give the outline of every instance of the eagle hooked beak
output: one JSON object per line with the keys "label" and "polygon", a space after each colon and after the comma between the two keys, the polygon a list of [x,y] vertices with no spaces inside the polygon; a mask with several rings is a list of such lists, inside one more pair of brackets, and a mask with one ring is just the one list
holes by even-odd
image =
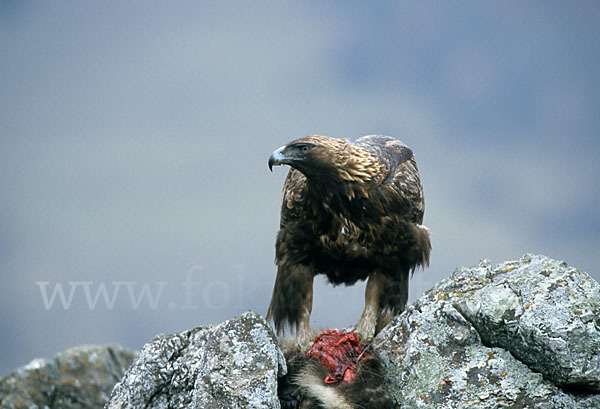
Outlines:
{"label": "eagle hooked beak", "polygon": [[286,157],[283,153],[283,152],[286,147],[287,146],[282,146],[276,150],[270,155],[269,159],[268,164],[270,171],[272,171],[272,166],[276,166],[287,163],[286,162]]}

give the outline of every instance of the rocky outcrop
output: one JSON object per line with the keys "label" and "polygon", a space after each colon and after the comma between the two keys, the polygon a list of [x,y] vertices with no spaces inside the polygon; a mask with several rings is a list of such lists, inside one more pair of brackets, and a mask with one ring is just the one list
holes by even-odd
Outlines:
{"label": "rocky outcrop", "polygon": [[[494,268],[485,260],[473,267],[457,269],[449,278],[442,281],[396,318],[374,339],[372,346],[384,363],[385,388],[397,405],[404,408],[600,408],[600,285],[585,273],[546,257],[526,255],[521,260],[503,263]],[[286,373],[286,364],[274,334],[263,317],[248,311],[240,317],[217,325],[200,327],[177,334],[158,336],[148,343],[114,389],[105,408],[278,408],[277,379]],[[1,408],[98,408],[108,397],[107,392],[135,355],[117,348],[79,347],[49,360],[39,360],[5,377],[0,384]]]}
{"label": "rocky outcrop", "polygon": [[485,259],[478,266],[458,269],[447,279],[442,281],[399,316],[376,337],[373,344],[386,363],[388,389],[401,407],[420,408],[596,408],[600,407],[599,383],[600,367],[600,286],[585,273],[546,257],[525,255],[520,261],[506,262],[493,269]]}
{"label": "rocky outcrop", "polygon": [[106,409],[129,408],[151,409],[156,408],[182,409],[195,408],[278,408],[277,387],[277,377],[286,374],[286,364],[274,334],[264,318],[253,312],[247,312],[240,317],[218,325],[201,327],[171,335],[159,335],[145,345],[138,359],[129,369],[121,381],[115,387]]}
{"label": "rocky outcrop", "polygon": [[88,409],[103,408],[114,386],[121,378],[125,371],[137,356],[136,352],[114,345],[106,346],[81,346],[72,348],[49,359],[38,359],[19,369],[9,374],[0,380],[0,407],[4,409],[19,409],[23,408],[32,409]]}
{"label": "rocky outcrop", "polygon": [[505,263],[493,270],[481,289],[457,300],[454,306],[461,314],[477,330],[486,346],[503,348],[536,372],[540,373],[554,384],[566,390],[600,393],[600,286],[586,274],[559,262],[542,257],[527,256],[519,262]]}

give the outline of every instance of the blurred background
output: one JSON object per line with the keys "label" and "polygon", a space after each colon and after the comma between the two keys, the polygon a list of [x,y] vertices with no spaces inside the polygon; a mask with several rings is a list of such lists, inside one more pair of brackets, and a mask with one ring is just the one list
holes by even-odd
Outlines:
{"label": "blurred background", "polygon": [[[484,256],[495,264],[533,252],[563,260],[599,279],[600,208],[600,3],[595,1],[411,2],[389,1],[365,2],[238,2],[30,1],[0,1],[0,333],[0,375],[39,357],[48,357],[73,345],[115,342],[138,350],[153,336],[226,320],[249,309],[265,314],[275,277],[274,246],[285,167],[268,172],[267,159],[273,150],[292,139],[314,133],[354,139],[369,133],[393,135],[412,147],[418,160],[426,201],[425,224],[432,229],[432,266],[413,275],[410,302],[459,266],[476,264]],[[357,321],[363,307],[363,286],[334,289],[317,279],[312,322],[315,327],[344,327]]]}

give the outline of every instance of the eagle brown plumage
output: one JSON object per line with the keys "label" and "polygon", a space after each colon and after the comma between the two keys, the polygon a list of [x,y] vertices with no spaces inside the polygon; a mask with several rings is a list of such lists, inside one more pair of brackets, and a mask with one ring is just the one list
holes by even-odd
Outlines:
{"label": "eagle brown plumage", "polygon": [[276,253],[277,275],[267,316],[273,320],[279,334],[288,325],[295,326],[297,336],[307,343],[310,338],[309,324],[312,307],[313,277],[318,274],[325,274],[332,285],[349,285],[368,278],[365,296],[365,307],[357,328],[361,340],[366,343],[397,314],[403,311],[407,302],[409,274],[417,267],[428,265],[430,250],[429,230],[423,225],[424,205],[423,191],[413,153],[409,147],[392,137],[379,135],[364,136],[353,143],[343,139],[315,135],[297,139],[274,151],[269,159],[269,167],[286,164],[291,167],[284,184],[279,229],[276,241]]}

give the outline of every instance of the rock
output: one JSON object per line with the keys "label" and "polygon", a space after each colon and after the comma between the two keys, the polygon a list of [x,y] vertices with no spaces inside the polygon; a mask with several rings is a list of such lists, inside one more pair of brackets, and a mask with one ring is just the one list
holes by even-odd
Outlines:
{"label": "rock", "polygon": [[286,374],[286,364],[274,334],[264,318],[253,312],[246,312],[240,317],[217,325],[200,327],[177,334],[158,336],[145,345],[138,358],[115,387],[105,408],[109,409],[126,408],[248,408],[280,408],[277,396],[277,377]]}
{"label": "rock", "polygon": [[108,398],[113,387],[121,378],[127,368],[137,356],[136,352],[114,345],[106,346],[81,346],[72,348],[49,359],[37,359],[25,366],[5,376],[0,382],[0,407],[8,409],[26,408],[31,409],[39,408],[50,409],[83,409],[102,408]]}
{"label": "rock", "polygon": [[[383,361],[386,390],[400,408],[600,408],[600,285],[584,273],[548,257],[526,255],[521,260],[503,263],[494,268],[484,259],[478,266],[458,269],[447,279],[443,280],[395,319],[377,335],[371,346]],[[149,342],[126,372],[136,353],[115,346],[74,348],[51,359],[37,360],[0,380],[0,408],[100,408],[107,399],[112,385],[125,373],[112,391],[105,409],[130,408],[280,408],[277,392],[278,378],[287,372],[285,360],[271,328],[261,316],[249,311],[239,318],[170,335],[159,335]],[[324,386],[323,393],[333,396]]]}
{"label": "rock", "polygon": [[510,262],[498,265],[489,285],[458,301],[455,307],[476,329],[486,346],[499,347],[507,350],[530,368],[541,373],[553,383],[566,389],[584,392],[600,392],[600,285],[584,273],[557,261],[538,256],[525,258],[519,262]]}
{"label": "rock", "polygon": [[442,281],[394,320],[372,342],[386,364],[388,389],[400,407],[421,408],[600,408],[598,388],[600,334],[599,329],[599,285],[586,274],[543,256],[525,256],[520,261],[504,263],[492,270],[486,260],[475,267],[457,269],[449,279]]}

